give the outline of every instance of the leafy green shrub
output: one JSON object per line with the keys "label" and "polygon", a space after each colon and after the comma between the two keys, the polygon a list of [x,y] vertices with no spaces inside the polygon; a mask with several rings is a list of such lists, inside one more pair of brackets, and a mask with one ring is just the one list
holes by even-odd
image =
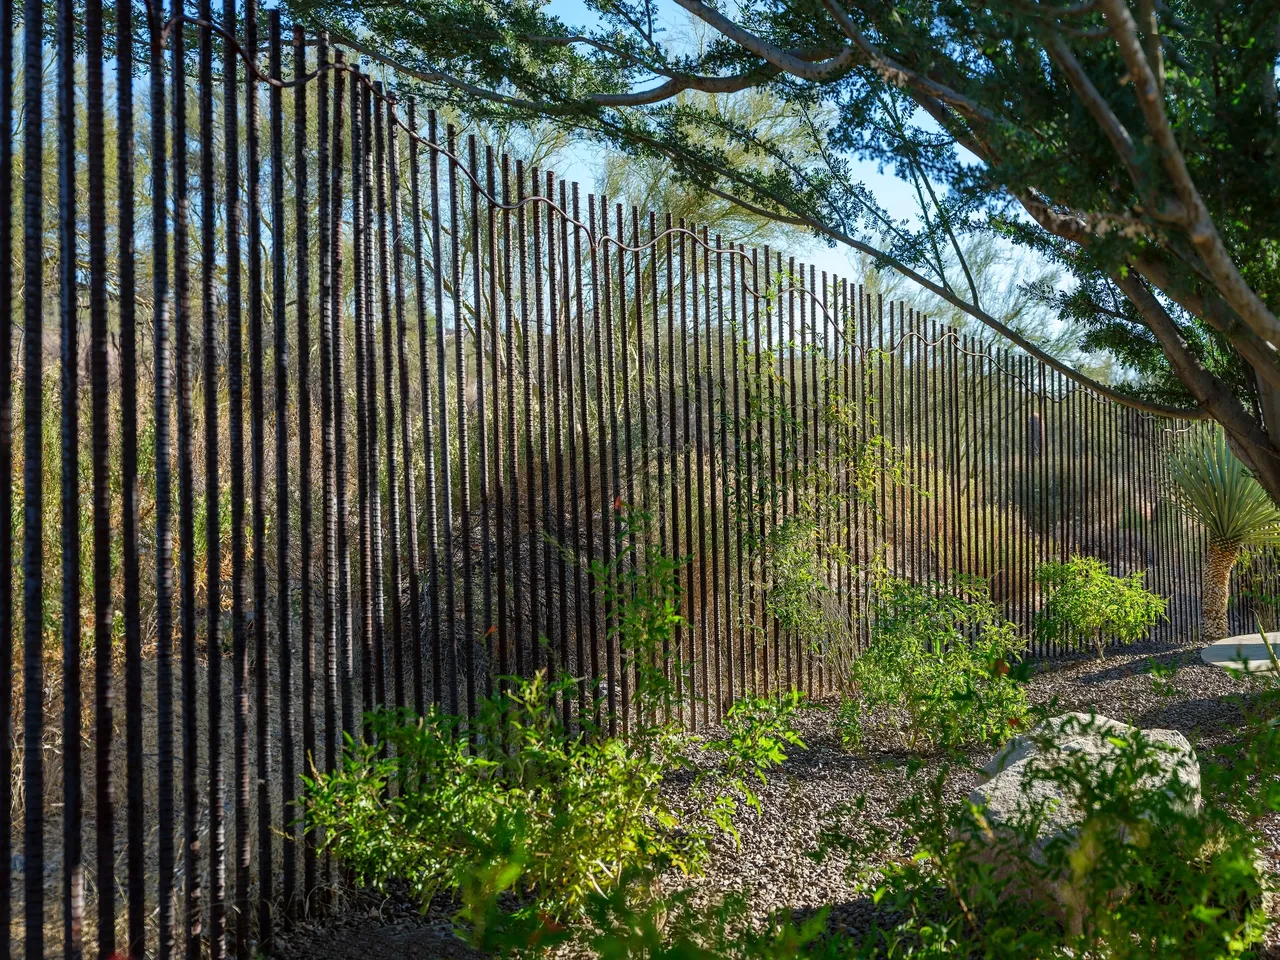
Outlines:
{"label": "leafy green shrub", "polygon": [[[678,563],[663,556],[643,535],[645,516],[624,511],[621,519],[628,543],[614,564],[595,571],[617,613],[614,636],[636,679],[633,701],[639,721],[628,739],[606,737],[585,717],[579,717],[579,730],[566,730],[556,700],[573,694],[576,680],[568,676],[550,684],[541,672],[530,681],[508,678],[504,692],[480,704],[479,720],[463,729],[461,719],[434,712],[420,719],[408,711],[383,710],[368,716],[373,744],[348,743],[341,770],[307,781],[306,820],[321,831],[326,845],[362,883],[381,885],[394,878],[405,878],[425,905],[442,888],[464,899],[503,892],[503,925],[520,927],[523,918],[569,919],[580,914],[589,894],[607,890],[626,873],[697,869],[715,828],[736,835],[733,820],[741,799],[760,809],[745,778],[765,779],[765,771],[786,759],[785,746],[802,744],[791,725],[800,697],[743,700],[729,708],[725,739],[693,744],[716,754],[716,763],[697,765],[688,754],[689,743],[670,719],[677,702],[677,679],[682,671],[673,632],[681,622],[675,578]],[[698,766],[691,787],[703,809],[679,818],[660,793],[661,780],[672,768]]]}
{"label": "leafy green shrub", "polygon": [[805,513],[786,517],[766,538],[766,567],[769,578],[764,590],[765,610],[776,619],[782,629],[796,636],[806,645],[817,644],[832,626],[823,601],[829,589],[823,576],[823,562],[820,557],[821,532],[815,519]]}
{"label": "leafy green shrub", "polygon": [[[949,768],[897,806],[891,826],[874,825],[857,803],[824,831],[823,849],[839,849],[849,856],[856,882],[879,906],[875,923],[857,945],[858,957],[983,958],[1219,958],[1252,956],[1267,927],[1254,825],[1259,817],[1280,808],[1280,732],[1264,722],[1201,767],[1202,804],[1197,813],[1185,785],[1176,780],[1166,789],[1150,789],[1151,777],[1160,777],[1162,746],[1137,735],[1113,739],[1112,763],[1098,765],[1084,754],[1062,751],[1025,782],[1026,812],[993,829],[980,808],[947,800]],[[1044,783],[1051,783],[1083,816],[1072,830],[1046,839],[1041,827],[1049,809],[1031,798]]]}
{"label": "leafy green shrub", "polygon": [[968,744],[1000,742],[1025,719],[1028,709],[1024,686],[1025,670],[1018,662],[1026,646],[1013,625],[1001,617],[981,581],[971,581],[950,594],[936,585],[917,586],[899,579],[885,578],[877,585],[871,641],[866,652],[851,665],[850,694],[843,701],[836,721],[847,744],[856,747],[862,740],[866,727],[896,726],[905,733],[910,748],[923,744],[952,748]]}
{"label": "leafy green shrub", "polygon": [[794,718],[802,703],[803,694],[793,691],[781,697],[747,696],[734,702],[727,713],[724,725],[726,737],[707,741],[706,748],[723,753],[722,771],[729,776],[751,776],[762,784],[767,782],[766,771],[787,760],[786,746],[804,748],[805,744],[794,727]]}
{"label": "leafy green shrub", "polygon": [[[661,751],[615,739],[576,735],[564,729],[554,700],[562,685],[548,684],[541,674],[530,681],[513,681],[510,689],[485,703],[471,738],[459,732],[457,718],[434,713],[419,719],[403,711],[380,711],[368,717],[378,744],[348,744],[342,768],[330,776],[321,774],[307,784],[307,822],[323,831],[325,846],[347,865],[359,882],[380,885],[393,878],[405,878],[425,905],[441,888],[456,891],[467,879],[498,863],[520,865],[519,906],[557,917],[573,915],[590,891],[606,888],[629,868],[672,865],[692,870],[702,854],[702,836],[674,831],[677,821],[658,792],[668,759]],[[390,748],[389,756],[380,756],[383,743]]]}
{"label": "leafy green shrub", "polygon": [[767,784],[766,772],[786,761],[788,745],[804,748],[805,744],[794,727],[794,717],[801,704],[803,695],[794,691],[782,697],[748,696],[735,701],[727,713],[724,724],[724,736],[695,742],[700,750],[715,757],[717,761],[713,766],[699,765],[691,758],[685,757],[690,766],[698,770],[691,787],[691,796],[701,802],[703,814],[720,830],[732,836],[736,843],[740,838],[735,822],[741,801],[761,815],[763,811],[751,781]]}
{"label": "leafy green shrub", "polygon": [[1065,563],[1048,563],[1039,568],[1036,579],[1050,593],[1036,619],[1036,634],[1045,641],[1063,641],[1077,636],[1090,642],[1101,659],[1108,643],[1128,644],[1143,638],[1165,614],[1167,600],[1144,589],[1145,571],[1135,571],[1123,578],[1109,574],[1105,564],[1096,558],[1075,556]]}
{"label": "leafy green shrub", "polygon": [[568,955],[627,960],[835,960],[851,955],[846,940],[829,936],[825,908],[798,922],[783,910],[761,920],[753,912],[750,899],[737,892],[707,898],[706,892],[687,887],[666,893],[651,873],[634,872],[609,889],[589,895],[583,923],[572,927],[548,923],[537,916],[512,917],[501,910],[501,882],[518,882],[519,867],[478,878],[464,897],[456,931],[474,947],[490,955],[528,955],[568,943],[573,945]]}

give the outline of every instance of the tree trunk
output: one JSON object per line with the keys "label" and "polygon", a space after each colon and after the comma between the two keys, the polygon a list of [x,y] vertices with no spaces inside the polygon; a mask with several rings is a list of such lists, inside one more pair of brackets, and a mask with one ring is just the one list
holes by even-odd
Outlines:
{"label": "tree trunk", "polygon": [[1202,598],[1202,625],[1203,639],[1210,642],[1221,639],[1227,635],[1227,611],[1228,607],[1230,575],[1240,551],[1239,546],[1227,547],[1210,544],[1208,548]]}

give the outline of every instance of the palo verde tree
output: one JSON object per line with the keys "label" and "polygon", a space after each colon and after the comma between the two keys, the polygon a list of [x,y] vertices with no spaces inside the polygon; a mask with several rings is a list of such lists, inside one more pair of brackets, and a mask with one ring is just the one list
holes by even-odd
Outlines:
{"label": "palo verde tree", "polygon": [[[1079,281],[1067,293],[1045,289],[1087,347],[1107,349],[1141,375],[1139,385],[1103,392],[1145,410],[1219,421],[1235,450],[1273,498],[1280,498],[1280,320],[1275,313],[1280,292],[1277,82],[1280,0],[1002,0],[984,5],[945,0],[745,0],[729,5],[699,0],[586,0],[594,14],[590,28],[562,21],[535,0],[406,0],[388,5],[352,0],[289,0],[295,14],[369,56],[398,64],[418,95],[456,104],[475,115],[550,119],[634,153],[665,158],[684,180],[760,213],[870,254],[1077,380],[1088,380],[989,313],[961,253],[964,232],[992,230],[1057,262]],[[882,162],[914,187],[925,209],[919,225],[890,219],[849,169],[853,157]],[[765,88],[804,121],[811,140],[800,150],[715,104]],[[669,30],[673,3],[688,14],[690,30]]]}

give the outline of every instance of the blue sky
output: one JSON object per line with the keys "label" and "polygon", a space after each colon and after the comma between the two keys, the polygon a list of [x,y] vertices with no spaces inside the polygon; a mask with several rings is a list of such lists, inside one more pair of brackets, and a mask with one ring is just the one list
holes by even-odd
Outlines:
{"label": "blue sky", "polygon": [[[914,218],[919,212],[911,187],[890,172],[881,172],[873,162],[853,160],[851,174],[855,180],[861,180],[871,189],[878,202],[895,219]],[[832,249],[814,242],[804,251],[806,260],[821,270],[847,277],[854,273],[853,264],[855,257],[844,247]],[[559,164],[561,176],[592,185],[596,179],[595,146],[569,150]],[[582,0],[548,0],[547,11],[561,18],[566,24],[586,28],[598,25],[600,21]],[[690,31],[688,15],[667,0],[658,0],[658,18],[674,34]]]}

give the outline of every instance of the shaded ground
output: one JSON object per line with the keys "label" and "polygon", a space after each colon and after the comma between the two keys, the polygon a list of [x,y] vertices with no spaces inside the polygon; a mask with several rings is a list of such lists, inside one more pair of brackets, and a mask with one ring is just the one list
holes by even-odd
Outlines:
{"label": "shaded ground", "polygon": [[[737,889],[747,894],[760,916],[785,908],[801,915],[830,904],[832,927],[851,932],[865,928],[871,906],[856,894],[846,877],[846,864],[836,857],[817,862],[808,855],[816,848],[822,824],[831,812],[865,794],[867,801],[861,816],[886,821],[896,803],[909,791],[908,755],[892,745],[871,743],[862,755],[843,750],[827,703],[803,713],[799,724],[808,749],[795,752],[759,793],[764,814],[745,813],[740,820],[741,846],[728,839],[715,843],[705,875],[687,882],[708,894]],[[1201,663],[1197,647],[1174,647],[1138,646],[1099,661],[1092,657],[1046,665],[1030,682],[1030,699],[1057,712],[1092,710],[1143,727],[1177,728],[1204,749],[1230,736],[1242,719],[1239,707],[1229,699],[1246,688],[1221,669]],[[375,899],[358,895],[348,910],[332,920],[306,926],[280,938],[279,955],[334,960],[462,958],[476,955],[451,936],[446,909],[435,909],[425,918],[402,896]],[[1177,667],[1170,680],[1175,692],[1163,694],[1150,672],[1150,662]],[[1280,821],[1263,825],[1274,870],[1280,848]],[[673,802],[681,803],[681,785],[672,784]],[[967,791],[968,785],[957,777],[954,792]]]}

